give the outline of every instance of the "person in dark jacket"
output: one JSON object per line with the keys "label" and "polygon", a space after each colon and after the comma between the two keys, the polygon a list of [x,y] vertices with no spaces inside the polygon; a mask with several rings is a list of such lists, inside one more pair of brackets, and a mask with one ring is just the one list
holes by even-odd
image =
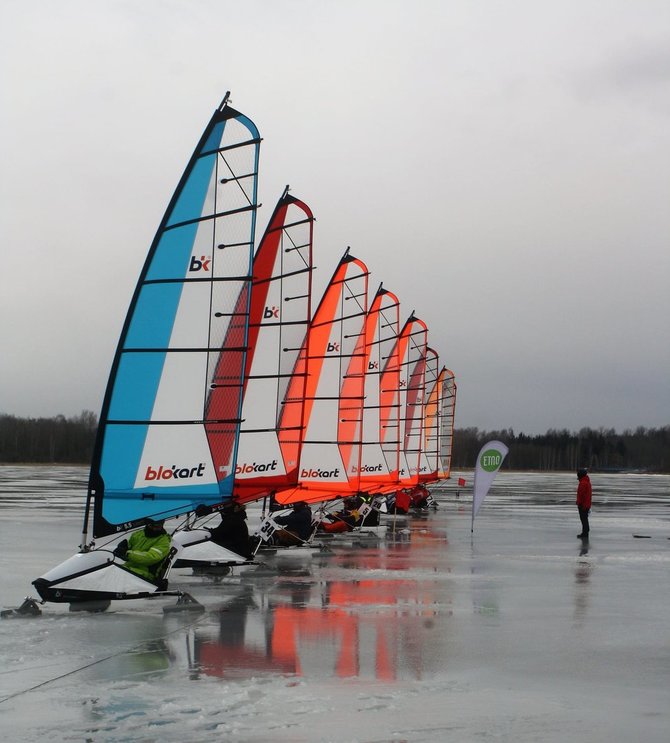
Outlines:
{"label": "person in dark jacket", "polygon": [[590,479],[585,468],[582,468],[577,471],[578,485],[576,502],[582,526],[582,532],[578,534],[578,538],[588,538],[590,529],[589,524],[589,513],[592,501],[592,489]]}
{"label": "person in dark jacket", "polygon": [[273,521],[284,528],[276,530],[274,534],[274,538],[276,543],[283,546],[291,546],[301,544],[308,540],[312,532],[312,513],[311,509],[307,503],[301,501],[293,504],[293,510],[285,516],[279,516],[273,517]]}
{"label": "person in dark jacket", "polygon": [[253,558],[246,519],[247,515],[244,505],[231,501],[220,510],[221,520],[216,527],[209,529],[212,541],[219,545],[236,553],[246,559]]}

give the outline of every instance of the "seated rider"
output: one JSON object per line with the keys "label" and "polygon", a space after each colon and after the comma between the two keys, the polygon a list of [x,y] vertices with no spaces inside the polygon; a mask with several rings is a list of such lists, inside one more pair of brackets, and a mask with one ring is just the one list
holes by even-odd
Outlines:
{"label": "seated rider", "polygon": [[363,503],[369,505],[370,509],[362,516],[360,525],[369,527],[378,526],[380,525],[380,514],[378,509],[373,506],[373,498],[368,495],[361,495],[361,499]]}
{"label": "seated rider", "polygon": [[339,533],[351,531],[360,523],[361,519],[359,509],[361,502],[357,496],[349,496],[343,499],[342,509],[334,513],[328,513],[324,515],[331,523],[320,523],[317,530],[327,533]]}
{"label": "seated rider", "polygon": [[253,555],[251,548],[248,528],[246,522],[247,516],[245,506],[230,500],[220,511],[221,521],[216,527],[209,529],[212,541],[219,545],[236,553],[246,559],[251,559]]}
{"label": "seated rider", "polygon": [[312,531],[312,513],[311,509],[306,502],[299,501],[293,504],[293,510],[285,516],[277,516],[273,517],[274,522],[283,527],[276,530],[273,536],[276,543],[282,546],[290,546],[302,544],[310,538]]}
{"label": "seated rider", "polygon": [[158,583],[160,570],[170,551],[171,539],[164,528],[164,520],[147,519],[145,527],[131,534],[128,540],[122,540],[113,551],[114,555],[125,561],[122,567],[153,583]]}
{"label": "seated rider", "polygon": [[412,490],[410,494],[411,504],[412,508],[419,509],[427,508],[429,503],[430,493],[424,484],[417,484]]}

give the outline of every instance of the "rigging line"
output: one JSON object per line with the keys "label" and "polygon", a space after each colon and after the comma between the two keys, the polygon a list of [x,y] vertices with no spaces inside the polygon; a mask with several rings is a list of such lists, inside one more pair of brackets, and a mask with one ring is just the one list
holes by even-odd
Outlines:
{"label": "rigging line", "polygon": [[159,641],[171,635],[194,626],[207,617],[207,614],[203,614],[190,623],[179,627],[154,638],[145,639],[139,643],[64,673],[42,682],[31,687],[11,694],[1,699],[0,704],[14,698],[38,689],[42,687],[70,676],[92,667],[107,660],[129,653],[150,643]]}
{"label": "rigging line", "polygon": [[347,301],[354,298],[356,304],[361,311],[359,314],[363,314],[367,316],[368,313],[364,305],[366,305],[365,299],[362,302],[358,299],[361,297],[367,298],[367,291],[361,292],[354,294],[349,286],[345,284],[345,290],[349,291],[350,296],[345,296],[343,301]]}
{"label": "rigging line", "polygon": [[236,175],[235,172],[226,158],[223,153],[224,152],[219,151],[220,158],[225,164],[231,174],[235,179],[233,182],[237,185],[240,191],[243,195],[249,205],[252,206],[252,202],[240,181],[236,179]]}

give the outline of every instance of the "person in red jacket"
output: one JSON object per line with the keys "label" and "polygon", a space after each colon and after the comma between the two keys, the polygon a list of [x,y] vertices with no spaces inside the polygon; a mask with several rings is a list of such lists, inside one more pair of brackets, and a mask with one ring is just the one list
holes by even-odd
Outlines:
{"label": "person in red jacket", "polygon": [[578,484],[576,501],[582,526],[582,531],[577,538],[589,538],[589,521],[588,517],[591,506],[592,498],[592,489],[589,477],[585,468],[582,468],[577,471]]}

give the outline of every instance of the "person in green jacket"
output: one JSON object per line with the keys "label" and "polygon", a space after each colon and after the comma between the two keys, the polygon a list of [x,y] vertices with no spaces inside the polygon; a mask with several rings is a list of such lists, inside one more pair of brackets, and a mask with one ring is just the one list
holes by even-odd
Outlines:
{"label": "person in green jacket", "polygon": [[123,567],[152,582],[156,582],[160,568],[170,552],[171,540],[164,528],[164,520],[155,520],[149,519],[144,528],[133,533],[128,540],[122,540],[113,551],[114,555],[125,561]]}

